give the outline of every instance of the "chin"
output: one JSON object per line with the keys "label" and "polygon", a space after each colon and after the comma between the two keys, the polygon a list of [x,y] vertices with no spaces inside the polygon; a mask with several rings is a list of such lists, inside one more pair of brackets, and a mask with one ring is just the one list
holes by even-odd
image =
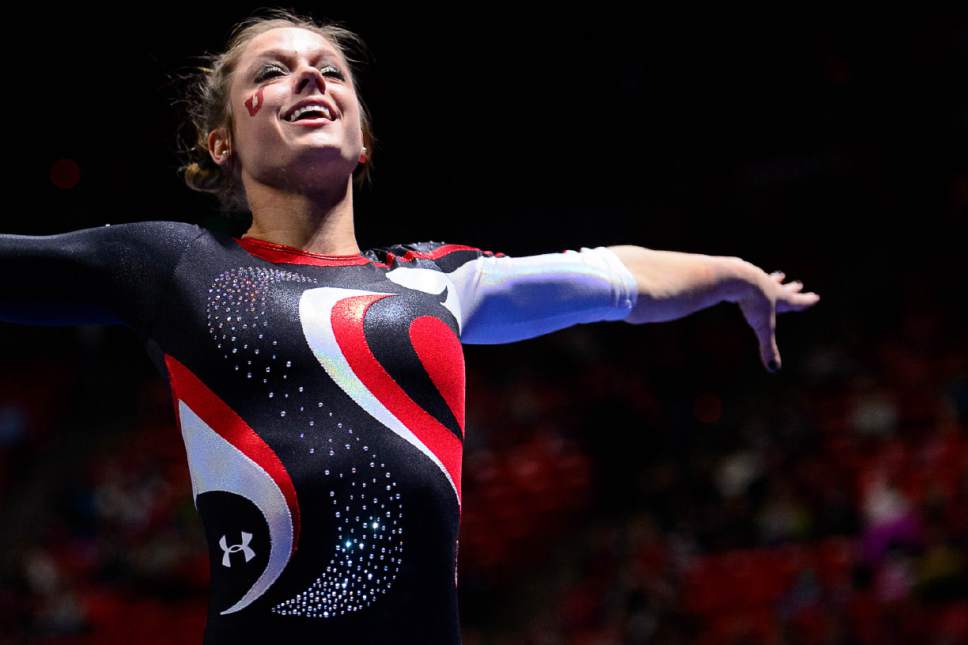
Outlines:
{"label": "chin", "polygon": [[327,155],[307,154],[301,155],[286,166],[285,175],[291,179],[297,180],[301,185],[320,184],[320,188],[342,182],[351,175],[357,164],[339,155]]}

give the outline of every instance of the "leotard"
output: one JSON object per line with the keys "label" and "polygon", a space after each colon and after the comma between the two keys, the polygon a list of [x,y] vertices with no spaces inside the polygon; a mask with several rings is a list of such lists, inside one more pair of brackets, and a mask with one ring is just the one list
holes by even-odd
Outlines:
{"label": "leotard", "polygon": [[194,502],[206,534],[212,576],[204,643],[237,645],[246,642],[452,645],[461,643],[457,591],[465,380],[462,344],[509,343],[578,324],[626,318],[637,300],[634,277],[605,246],[515,258],[458,243],[424,242],[369,249],[358,255],[328,256],[249,237],[236,237],[179,221],[152,221],[90,228],[49,236],[0,235],[0,263],[5,279],[0,291],[0,320],[23,324],[123,324],[136,332],[170,388],[175,418],[185,446]]}

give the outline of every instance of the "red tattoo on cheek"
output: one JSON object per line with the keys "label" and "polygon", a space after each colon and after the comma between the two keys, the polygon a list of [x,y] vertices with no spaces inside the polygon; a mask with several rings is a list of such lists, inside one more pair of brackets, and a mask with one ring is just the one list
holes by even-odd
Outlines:
{"label": "red tattoo on cheek", "polygon": [[249,97],[244,103],[250,115],[251,116],[255,116],[262,106],[263,102],[263,92],[264,88],[260,87],[255,94]]}

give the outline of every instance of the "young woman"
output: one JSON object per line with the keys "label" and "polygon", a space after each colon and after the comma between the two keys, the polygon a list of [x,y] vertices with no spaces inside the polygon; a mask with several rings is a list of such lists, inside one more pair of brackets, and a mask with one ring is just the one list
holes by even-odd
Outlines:
{"label": "young woman", "polygon": [[189,187],[216,193],[224,210],[250,210],[252,225],[241,238],[170,220],[90,228],[51,236],[0,235],[0,252],[7,275],[31,277],[5,281],[0,291],[0,320],[36,324],[123,323],[139,335],[169,384],[191,476],[194,500],[208,536],[212,585],[205,643],[278,642],[459,644],[457,584],[465,382],[461,343],[508,343],[582,323],[623,320],[631,324],[679,318],[724,300],[737,303],[758,337],[763,363],[780,362],[774,334],[775,313],[811,307],[819,297],[737,258],[658,251],[627,244],[516,258],[470,246],[433,241],[360,250],[354,233],[353,188],[370,170],[374,140],[367,111],[358,93],[348,51],[359,37],[336,24],[321,25],[281,10],[239,23],[226,49],[201,74],[190,108],[199,139],[184,170]]}

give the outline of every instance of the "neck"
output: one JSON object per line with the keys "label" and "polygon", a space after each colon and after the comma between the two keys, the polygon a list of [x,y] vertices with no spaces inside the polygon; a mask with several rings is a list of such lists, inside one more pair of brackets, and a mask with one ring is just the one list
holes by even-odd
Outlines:
{"label": "neck", "polygon": [[243,235],[326,255],[352,255],[361,253],[355,237],[353,213],[352,178],[336,190],[312,194],[291,192],[260,184],[252,190],[247,189],[247,195],[252,214],[252,225]]}

